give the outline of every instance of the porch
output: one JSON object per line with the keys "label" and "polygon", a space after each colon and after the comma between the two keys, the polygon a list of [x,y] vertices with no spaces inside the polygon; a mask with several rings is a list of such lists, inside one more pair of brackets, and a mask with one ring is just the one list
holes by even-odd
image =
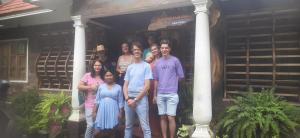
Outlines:
{"label": "porch", "polygon": [[[16,90],[28,87],[38,87],[41,91],[71,91],[73,112],[69,120],[75,124],[83,121],[84,117],[79,109],[79,100],[77,85],[84,72],[88,69],[89,60],[97,43],[105,42],[109,57],[112,61],[116,61],[117,57],[120,53],[120,42],[132,39],[139,39],[144,41],[148,35],[156,35],[157,38],[164,37],[172,38],[176,43],[173,54],[177,56],[183,62],[187,83],[194,83],[194,106],[193,114],[197,129],[192,137],[209,137],[209,125],[212,119],[216,117],[218,113],[222,111],[232,97],[246,93],[248,86],[256,89],[276,87],[276,94],[284,97],[295,104],[299,104],[299,75],[300,50],[299,19],[299,3],[291,0],[286,2],[261,0],[254,2],[243,0],[238,2],[225,0],[215,1],[211,8],[211,1],[201,0],[189,1],[177,0],[158,3],[154,1],[142,2],[132,1],[128,3],[116,2],[99,2],[93,1],[80,3],[71,20],[61,23],[2,30],[1,40],[10,39],[18,37],[30,37],[28,70],[29,74],[30,85],[13,83],[11,88]],[[194,20],[184,25],[148,31],[148,27],[154,17],[175,17],[182,15],[191,15]],[[47,6],[47,2],[40,1],[35,4]],[[118,10],[111,11],[111,7]],[[32,30],[37,30],[34,34]]]}

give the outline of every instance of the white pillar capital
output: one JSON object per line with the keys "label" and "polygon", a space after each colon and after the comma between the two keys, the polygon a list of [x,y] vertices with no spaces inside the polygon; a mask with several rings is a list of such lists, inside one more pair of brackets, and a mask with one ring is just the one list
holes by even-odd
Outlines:
{"label": "white pillar capital", "polygon": [[75,15],[77,16],[73,16],[70,18],[74,21],[74,25],[72,25],[76,28],[77,27],[85,27],[86,23],[86,20],[88,19],[86,19],[80,15]]}
{"label": "white pillar capital", "polygon": [[209,11],[209,7],[212,5],[212,1],[210,0],[191,0],[193,4],[195,7],[195,14],[202,13],[200,12],[208,13]]}

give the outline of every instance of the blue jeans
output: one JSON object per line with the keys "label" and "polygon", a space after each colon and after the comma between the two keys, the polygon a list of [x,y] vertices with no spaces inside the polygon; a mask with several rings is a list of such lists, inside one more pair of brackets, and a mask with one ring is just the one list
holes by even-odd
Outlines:
{"label": "blue jeans", "polygon": [[85,134],[85,138],[92,138],[93,136],[93,125],[94,123],[92,114],[93,110],[92,108],[85,108],[85,116],[87,125]]}
{"label": "blue jeans", "polygon": [[134,108],[129,107],[125,101],[125,116],[126,122],[125,133],[124,138],[132,138],[132,130],[135,120],[135,113],[137,114],[140,124],[141,127],[143,131],[144,137],[145,138],[151,138],[151,132],[149,124],[149,111],[148,98],[146,94],[139,102],[138,100],[137,106]]}

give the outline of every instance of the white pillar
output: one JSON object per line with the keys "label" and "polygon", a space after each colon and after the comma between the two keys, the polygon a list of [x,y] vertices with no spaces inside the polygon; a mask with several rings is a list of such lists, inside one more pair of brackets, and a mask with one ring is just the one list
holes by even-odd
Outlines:
{"label": "white pillar", "polygon": [[81,113],[80,108],[79,97],[77,88],[81,78],[84,75],[86,67],[85,58],[86,51],[85,34],[85,23],[81,16],[79,15],[77,16],[72,16],[72,20],[74,21],[75,34],[74,41],[73,70],[72,89],[72,113],[70,117],[69,118],[70,121],[78,122],[84,119],[84,115]]}
{"label": "white pillar", "polygon": [[191,138],[211,138],[209,131],[210,131],[209,125],[212,117],[212,111],[211,88],[211,74],[210,51],[210,45],[209,20],[208,15],[209,7],[211,4],[211,0],[192,0],[192,2],[195,7],[196,20],[195,41],[195,50],[194,73],[194,86],[193,111],[193,117],[195,121],[196,129]]}

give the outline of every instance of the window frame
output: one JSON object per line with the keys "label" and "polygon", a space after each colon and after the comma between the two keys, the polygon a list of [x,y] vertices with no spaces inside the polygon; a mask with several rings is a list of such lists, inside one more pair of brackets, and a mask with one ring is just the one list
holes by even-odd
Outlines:
{"label": "window frame", "polygon": [[28,83],[28,79],[29,65],[29,39],[27,38],[19,38],[17,39],[10,39],[0,40],[0,44],[2,42],[12,42],[24,40],[26,41],[26,45],[25,43],[26,47],[26,67],[25,76],[25,80],[12,80],[8,79],[9,82],[12,83]]}

